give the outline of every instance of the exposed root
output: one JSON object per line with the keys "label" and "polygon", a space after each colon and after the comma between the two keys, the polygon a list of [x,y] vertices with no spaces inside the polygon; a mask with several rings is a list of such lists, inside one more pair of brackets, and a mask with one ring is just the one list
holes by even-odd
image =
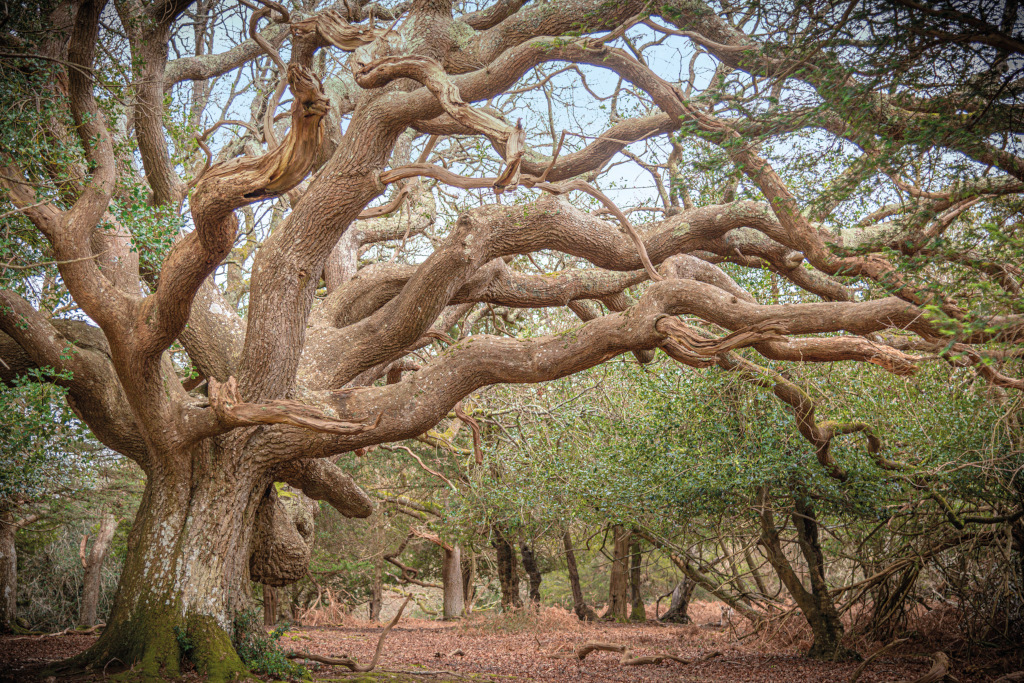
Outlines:
{"label": "exposed root", "polygon": [[948,656],[942,652],[936,652],[932,657],[932,667],[922,676],[909,683],[937,683],[942,680],[948,675],[949,661]]}
{"label": "exposed root", "polygon": [[353,672],[363,673],[372,671],[376,666],[382,653],[385,639],[388,634],[400,619],[405,608],[411,599],[411,595],[403,602],[394,618],[384,628],[379,638],[374,655],[369,664],[361,665],[355,660],[349,657],[336,658],[308,653],[291,651],[286,653],[286,657],[293,659],[304,659],[330,665],[347,667]]}

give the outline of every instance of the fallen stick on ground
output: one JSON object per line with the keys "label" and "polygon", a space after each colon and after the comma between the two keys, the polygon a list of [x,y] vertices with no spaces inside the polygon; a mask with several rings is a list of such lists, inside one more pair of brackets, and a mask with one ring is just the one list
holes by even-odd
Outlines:
{"label": "fallen stick on ground", "polygon": [[[442,676],[460,678],[467,678],[467,676],[451,670],[419,670],[391,669],[382,668],[376,669],[376,673],[431,677]],[[341,671],[331,675],[346,676],[354,676],[365,672],[349,671]]]}
{"label": "fallen stick on ground", "polygon": [[901,639],[897,639],[881,647],[863,661],[854,672],[848,682],[849,683],[856,683],[866,667],[872,660],[891,648],[902,643],[907,642],[908,639],[905,638]]}
{"label": "fallen stick on ground", "polygon": [[992,682],[994,683],[1019,683],[1024,681],[1024,671],[1020,671],[1012,673],[1003,676]]}
{"label": "fallen stick on ground", "polygon": [[105,628],[105,623],[100,623],[91,627],[80,629],[76,627],[70,627],[60,631],[48,633],[32,633],[19,637],[8,639],[11,641],[26,639],[38,639],[68,635],[91,635],[100,629]]}
{"label": "fallen stick on ground", "polygon": [[560,659],[572,658],[582,661],[591,653],[595,651],[604,651],[622,653],[619,662],[621,666],[633,666],[649,664],[658,664],[666,660],[676,661],[687,665],[710,660],[721,655],[720,651],[713,651],[695,659],[689,659],[669,653],[661,653],[650,655],[634,656],[628,646],[622,644],[592,641],[578,646],[572,653],[547,655],[551,658]]}
{"label": "fallen stick on ground", "polygon": [[378,640],[374,655],[369,664],[363,665],[358,664],[354,659],[347,657],[336,658],[308,653],[291,651],[286,653],[286,657],[293,659],[305,659],[330,665],[345,666],[354,672],[361,673],[372,671],[378,662],[383,649],[385,638],[401,617],[405,607],[413,597],[409,596],[402,604],[395,616],[384,628]]}

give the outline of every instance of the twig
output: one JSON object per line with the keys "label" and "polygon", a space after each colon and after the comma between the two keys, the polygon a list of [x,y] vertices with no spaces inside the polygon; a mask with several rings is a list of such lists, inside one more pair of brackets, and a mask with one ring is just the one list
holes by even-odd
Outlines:
{"label": "twig", "polygon": [[908,639],[904,638],[902,639],[897,639],[882,647],[877,650],[863,661],[854,672],[848,682],[849,683],[856,683],[867,665],[874,659],[886,651],[897,645],[907,642]]}

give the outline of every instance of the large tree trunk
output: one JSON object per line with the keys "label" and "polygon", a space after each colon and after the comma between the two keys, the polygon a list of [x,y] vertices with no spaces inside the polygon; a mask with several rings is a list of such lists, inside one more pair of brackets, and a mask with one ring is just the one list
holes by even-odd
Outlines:
{"label": "large tree trunk", "polygon": [[0,513],[0,633],[10,633],[16,628],[17,560],[15,542],[17,528],[13,513]]}
{"label": "large tree trunk", "polygon": [[454,545],[450,548],[442,546],[443,560],[442,573],[443,595],[443,619],[447,621],[459,618],[464,614],[463,579],[462,575],[461,550],[458,545]]}
{"label": "large tree trunk", "polygon": [[599,618],[592,608],[585,603],[580,581],[579,574],[570,532],[566,530],[562,537],[566,558],[567,570],[573,597],[574,611],[579,619],[583,621],[595,621]]}
{"label": "large tree trunk", "polygon": [[522,607],[523,603],[519,593],[520,581],[519,577],[515,550],[498,528],[495,528],[492,543],[496,550],[497,556],[497,566],[501,591],[501,602],[503,611],[511,611]]}
{"label": "large tree trunk", "polygon": [[641,551],[640,538],[635,535],[631,535],[631,551],[630,558],[631,564],[630,575],[631,608],[630,621],[637,622],[646,622],[646,612],[643,598],[640,587],[641,579],[641,562],[642,558]]}
{"label": "large tree trunk", "polygon": [[82,555],[82,562],[84,567],[83,594],[80,610],[79,625],[86,627],[90,627],[96,624],[101,584],[101,571],[117,526],[117,521],[111,513],[105,513],[102,518],[99,529],[88,556]]}
{"label": "large tree trunk", "polygon": [[227,452],[212,447],[209,454],[194,454],[194,472],[152,471],[149,475],[143,497],[129,539],[128,553],[108,626],[93,647],[65,665],[101,668],[113,660],[134,664],[135,675],[144,680],[180,676],[180,633],[194,645],[189,655],[210,682],[226,681],[248,673],[233,648],[229,637],[234,614],[248,605],[253,528],[270,482],[254,470],[250,459],[226,457]]}
{"label": "large tree trunk", "polygon": [[611,565],[609,587],[609,603],[603,618],[626,621],[628,616],[628,574],[630,533],[623,525],[613,525],[613,560]]}
{"label": "large tree trunk", "polygon": [[690,598],[697,583],[685,576],[676,586],[672,592],[670,605],[665,614],[661,616],[659,620],[663,622],[686,624],[691,622],[691,618],[687,615]]}
{"label": "large tree trunk", "polygon": [[523,567],[529,579],[529,596],[531,604],[538,607],[541,601],[540,588],[542,581],[542,575],[538,568],[535,555],[532,548],[527,543],[522,543],[520,547]]}

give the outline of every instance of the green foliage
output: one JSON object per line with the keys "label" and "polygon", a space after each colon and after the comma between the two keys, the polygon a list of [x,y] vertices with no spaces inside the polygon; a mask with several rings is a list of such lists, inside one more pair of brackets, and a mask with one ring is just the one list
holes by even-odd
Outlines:
{"label": "green foliage", "polygon": [[142,270],[156,272],[167,254],[183,224],[183,218],[168,206],[153,206],[149,203],[146,188],[136,181],[129,179],[121,179],[118,196],[111,201],[111,212],[121,224],[130,228],[133,251],[138,253]]}
{"label": "green foliage", "polygon": [[190,659],[195,649],[195,644],[183,628],[179,626],[175,626],[174,629],[175,638],[182,656],[184,659]]}
{"label": "green foliage", "polygon": [[287,659],[279,644],[280,637],[291,627],[287,624],[279,627],[267,634],[263,627],[262,614],[257,610],[251,609],[237,613],[234,619],[232,643],[240,659],[251,671],[281,679],[294,680],[309,679],[308,671],[302,666]]}
{"label": "green foliage", "polygon": [[65,402],[66,389],[58,383],[71,377],[48,368],[29,370],[9,386],[0,384],[0,431],[0,498],[33,498],[45,492],[66,487],[80,487],[88,478],[86,470],[90,460],[87,431]]}

